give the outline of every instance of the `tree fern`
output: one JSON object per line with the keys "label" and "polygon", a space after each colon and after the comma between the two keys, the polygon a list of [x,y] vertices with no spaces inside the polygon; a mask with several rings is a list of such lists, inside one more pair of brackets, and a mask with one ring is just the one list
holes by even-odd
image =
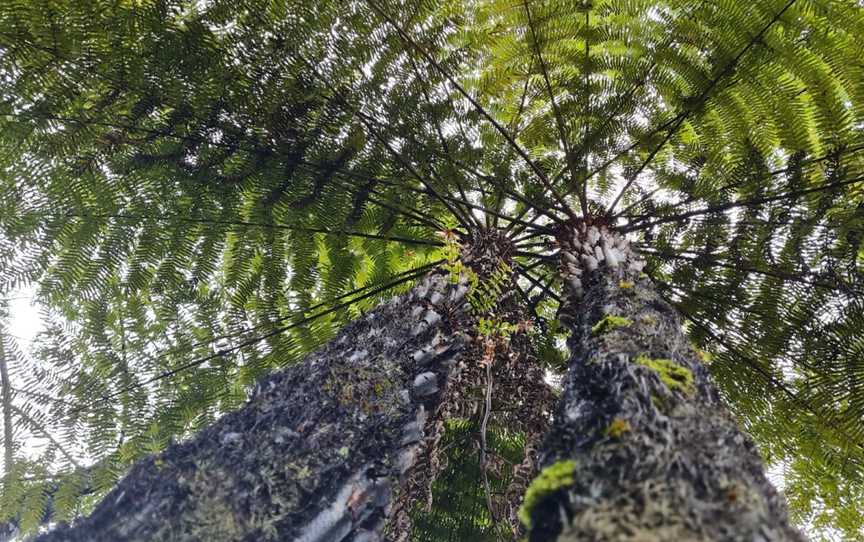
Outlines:
{"label": "tree fern", "polygon": [[[37,434],[42,426],[56,440],[44,457],[18,461],[3,511],[32,530],[49,507],[62,519],[90,509],[134,460],[187,437],[245,402],[248,387],[273,369],[292,365],[334,337],[339,330],[441,263],[445,232],[465,242],[481,227],[503,232],[515,242],[514,269],[537,330],[531,346],[552,372],[564,372],[566,355],[556,344],[566,328],[556,320],[565,286],[556,266],[554,238],[563,223],[590,215],[627,234],[648,262],[645,272],[685,319],[689,337],[711,357],[711,373],[740,422],[756,438],[766,462],[784,467],[786,499],[799,523],[834,527],[853,539],[862,533],[854,495],[861,493],[861,307],[864,284],[862,151],[864,12],[853,2],[841,0],[679,1],[459,1],[265,2],[38,2],[11,0],[0,9],[0,293],[35,284],[48,326],[34,355],[40,370],[15,375],[20,427]],[[466,526],[488,513],[469,500],[426,513]],[[75,450],[89,467],[77,468],[58,449]],[[454,488],[469,481],[465,472],[451,473]],[[451,453],[468,458],[473,441]],[[454,492],[441,480],[433,492]]]}

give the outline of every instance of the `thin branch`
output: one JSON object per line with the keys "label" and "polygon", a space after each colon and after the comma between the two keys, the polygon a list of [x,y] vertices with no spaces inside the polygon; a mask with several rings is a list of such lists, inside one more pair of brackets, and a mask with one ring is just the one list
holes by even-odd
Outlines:
{"label": "thin branch", "polygon": [[480,429],[480,465],[485,491],[487,508],[493,523],[497,522],[496,515],[492,504],[491,489],[488,476],[487,453],[487,428],[492,406],[492,394],[493,384],[491,367],[494,360],[494,354],[491,359],[487,360],[486,367],[486,382],[484,408],[484,413]]}

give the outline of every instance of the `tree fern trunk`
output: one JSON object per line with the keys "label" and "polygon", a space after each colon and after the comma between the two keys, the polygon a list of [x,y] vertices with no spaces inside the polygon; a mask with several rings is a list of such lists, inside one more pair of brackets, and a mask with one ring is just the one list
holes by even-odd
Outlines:
{"label": "tree fern trunk", "polygon": [[[13,478],[12,473],[14,465],[14,448],[13,431],[12,410],[11,383],[9,379],[6,348],[4,342],[4,329],[0,325],[0,393],[2,393],[3,425],[4,471],[3,484],[4,498]],[[0,541],[10,540],[18,533],[17,522],[2,522],[0,526]]]}
{"label": "tree fern trunk", "polygon": [[661,299],[641,269],[642,264],[622,239],[604,229],[581,226],[561,237],[561,268],[570,298],[560,317],[572,328],[570,366],[553,425],[540,454],[544,468],[526,493],[521,516],[531,527],[529,540],[658,541],[735,540],[746,541],[803,540],[803,536],[789,525],[783,501],[764,475],[762,462],[751,439],[740,430],[721,400],[700,357],[682,333],[681,320],[673,307]]}
{"label": "tree fern trunk", "polygon": [[415,462],[424,434],[426,415],[436,407],[440,387],[466,340],[451,328],[463,312],[465,286],[450,284],[447,277],[433,273],[409,293],[396,298],[347,326],[332,342],[297,365],[260,381],[245,408],[227,415],[194,438],[135,464],[127,475],[89,517],[36,538],[40,541],[158,541],[162,540],[241,541],[292,540],[305,542],[378,541],[406,472]]}
{"label": "tree fern trunk", "polygon": [[8,480],[14,465],[14,459],[13,455],[14,451],[11,393],[11,384],[9,378],[4,342],[3,331],[0,327],[0,391],[2,391],[3,424],[4,438],[4,473]]}

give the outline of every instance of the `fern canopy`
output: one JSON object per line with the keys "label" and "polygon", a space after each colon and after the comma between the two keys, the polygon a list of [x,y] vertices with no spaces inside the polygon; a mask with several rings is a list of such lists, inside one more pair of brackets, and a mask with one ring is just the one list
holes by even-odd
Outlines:
{"label": "fern canopy", "polygon": [[[5,488],[2,513],[32,531],[49,507],[62,519],[87,510],[132,461],[191,433],[244,402],[247,386],[267,371],[295,362],[334,335],[336,330],[448,257],[441,233],[459,238],[476,228],[498,228],[515,240],[522,287],[544,331],[537,347],[553,372],[561,368],[554,317],[560,288],[547,239],[557,223],[589,215],[623,230],[649,259],[648,274],[679,309],[732,407],[778,473],[796,520],[823,535],[862,538],[864,487],[864,71],[864,10],[851,0],[662,0],[364,0],[357,1],[5,0],[0,10],[0,293],[34,287],[47,325],[31,357],[22,356],[0,329],[16,386],[10,404],[17,433],[50,440],[38,454],[18,449]],[[435,512],[458,526],[487,521],[476,503],[460,500]],[[429,515],[424,539],[448,539]],[[466,483],[467,467],[451,476],[453,492]],[[453,452],[454,465],[469,461],[469,448]]]}

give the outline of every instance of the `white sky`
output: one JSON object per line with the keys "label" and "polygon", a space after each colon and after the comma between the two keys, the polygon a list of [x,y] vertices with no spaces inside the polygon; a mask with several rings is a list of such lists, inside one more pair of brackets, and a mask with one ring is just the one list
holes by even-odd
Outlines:
{"label": "white sky", "polygon": [[35,292],[35,287],[11,291],[5,298],[8,299],[9,317],[7,324],[7,330],[15,339],[20,348],[25,354],[29,354],[29,347],[35,337],[43,327],[38,307],[33,304],[33,299]]}

